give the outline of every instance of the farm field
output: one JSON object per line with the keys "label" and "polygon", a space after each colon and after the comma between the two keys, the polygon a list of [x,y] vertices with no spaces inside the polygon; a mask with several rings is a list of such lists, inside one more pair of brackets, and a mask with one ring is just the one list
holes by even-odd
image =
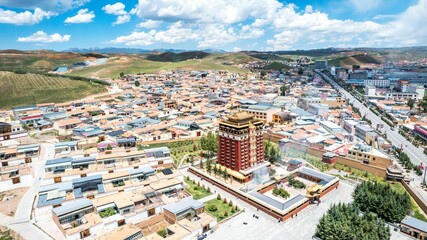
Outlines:
{"label": "farm field", "polygon": [[98,94],[106,91],[105,86],[97,83],[92,83],[83,81],[73,80],[61,77],[53,77],[35,74],[17,74],[9,72],[0,71],[0,109],[28,105],[43,103],[53,102],[57,103],[80,99],[81,99],[94,94]]}
{"label": "farm field", "polygon": [[89,77],[106,78],[118,78],[120,73],[123,72],[126,74],[149,73],[153,73],[165,70],[174,70],[178,69],[193,70],[224,70],[241,73],[245,73],[246,71],[232,66],[224,65],[211,61],[208,59],[194,59],[177,62],[160,62],[147,60],[141,57],[121,56],[123,57],[118,57],[110,58],[108,62],[102,65],[90,67],[82,69],[77,69],[71,72],[70,75],[75,76]]}

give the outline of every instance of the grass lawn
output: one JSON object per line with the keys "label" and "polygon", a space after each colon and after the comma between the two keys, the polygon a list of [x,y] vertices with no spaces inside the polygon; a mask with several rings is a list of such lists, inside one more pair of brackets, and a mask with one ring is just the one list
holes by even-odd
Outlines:
{"label": "grass lawn", "polygon": [[180,141],[167,143],[153,144],[149,144],[145,146],[143,145],[138,145],[138,149],[140,150],[165,146],[169,148],[171,152],[171,156],[176,164],[179,164],[183,156],[187,155],[186,159],[188,163],[191,157],[192,156],[196,157],[200,155],[202,151],[200,145],[200,140],[188,140],[184,141]]}
{"label": "grass lawn", "polygon": [[91,95],[101,93],[106,91],[105,86],[100,84],[76,80],[60,77],[53,77],[35,74],[17,74],[10,72],[0,72],[0,109],[5,108],[10,108],[20,106],[54,102],[57,103],[81,99]]}
{"label": "grass lawn", "polygon": [[195,200],[203,198],[212,194],[212,193],[202,188],[197,186],[197,183],[193,183],[193,180],[189,180],[185,179],[186,189],[193,197]]}
{"label": "grass lawn", "polygon": [[[233,213],[232,210],[235,207],[233,206],[229,206],[229,202],[225,203],[224,204],[223,199],[219,200],[216,198],[205,203],[205,211],[212,215],[216,217],[218,222],[229,217],[230,217],[240,211],[240,209],[237,211]],[[216,210],[214,211],[213,212],[210,208],[211,205],[216,206]],[[226,212],[228,213],[228,216],[224,216],[225,211]]]}

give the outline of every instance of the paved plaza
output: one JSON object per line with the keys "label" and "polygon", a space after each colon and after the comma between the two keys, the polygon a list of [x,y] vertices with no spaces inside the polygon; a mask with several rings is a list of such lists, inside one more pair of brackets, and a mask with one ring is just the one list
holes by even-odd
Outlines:
{"label": "paved plaza", "polygon": [[[329,208],[331,204],[342,202],[347,203],[352,201],[351,195],[355,187],[344,182],[340,182],[340,186],[323,197],[322,202],[318,207],[316,204],[311,205],[299,212],[297,216],[286,221],[280,223],[270,216],[261,211],[258,211],[253,207],[241,201],[237,202],[244,208],[244,212],[220,225],[221,226],[206,238],[212,240],[218,239],[225,240],[248,239],[276,240],[281,239],[288,239],[307,240],[312,239],[315,232],[315,228],[318,221]],[[401,233],[392,231],[392,239],[401,240],[411,239]],[[222,194],[228,195],[217,188],[217,190]],[[258,219],[253,217],[254,214],[260,217]],[[247,225],[243,224],[245,221]]]}

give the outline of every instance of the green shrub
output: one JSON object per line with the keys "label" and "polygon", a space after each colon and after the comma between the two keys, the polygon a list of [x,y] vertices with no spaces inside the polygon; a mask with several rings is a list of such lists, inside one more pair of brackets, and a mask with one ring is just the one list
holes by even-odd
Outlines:
{"label": "green shrub", "polygon": [[209,205],[208,208],[209,211],[212,212],[216,212],[218,209],[216,205]]}

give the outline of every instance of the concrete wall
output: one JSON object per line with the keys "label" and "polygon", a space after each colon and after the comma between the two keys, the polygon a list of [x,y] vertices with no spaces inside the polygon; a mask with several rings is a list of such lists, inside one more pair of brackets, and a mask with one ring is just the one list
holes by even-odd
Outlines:
{"label": "concrete wall", "polygon": [[334,158],[336,163],[339,163],[353,168],[371,173],[377,176],[385,178],[386,176],[386,169],[384,168],[379,167],[362,163],[362,162],[339,156],[338,156]]}
{"label": "concrete wall", "polygon": [[401,182],[403,186],[407,191],[413,198],[415,201],[425,214],[427,214],[427,205],[417,194],[406,182],[403,181]]}
{"label": "concrete wall", "polygon": [[308,200],[284,215],[281,214],[272,209],[269,208],[262,205],[242,194],[234,190],[229,188],[221,183],[213,180],[208,177],[201,174],[191,168],[189,168],[189,172],[199,177],[229,193],[237,197],[241,200],[264,212],[273,217],[282,221],[284,221],[292,217],[310,204]]}

